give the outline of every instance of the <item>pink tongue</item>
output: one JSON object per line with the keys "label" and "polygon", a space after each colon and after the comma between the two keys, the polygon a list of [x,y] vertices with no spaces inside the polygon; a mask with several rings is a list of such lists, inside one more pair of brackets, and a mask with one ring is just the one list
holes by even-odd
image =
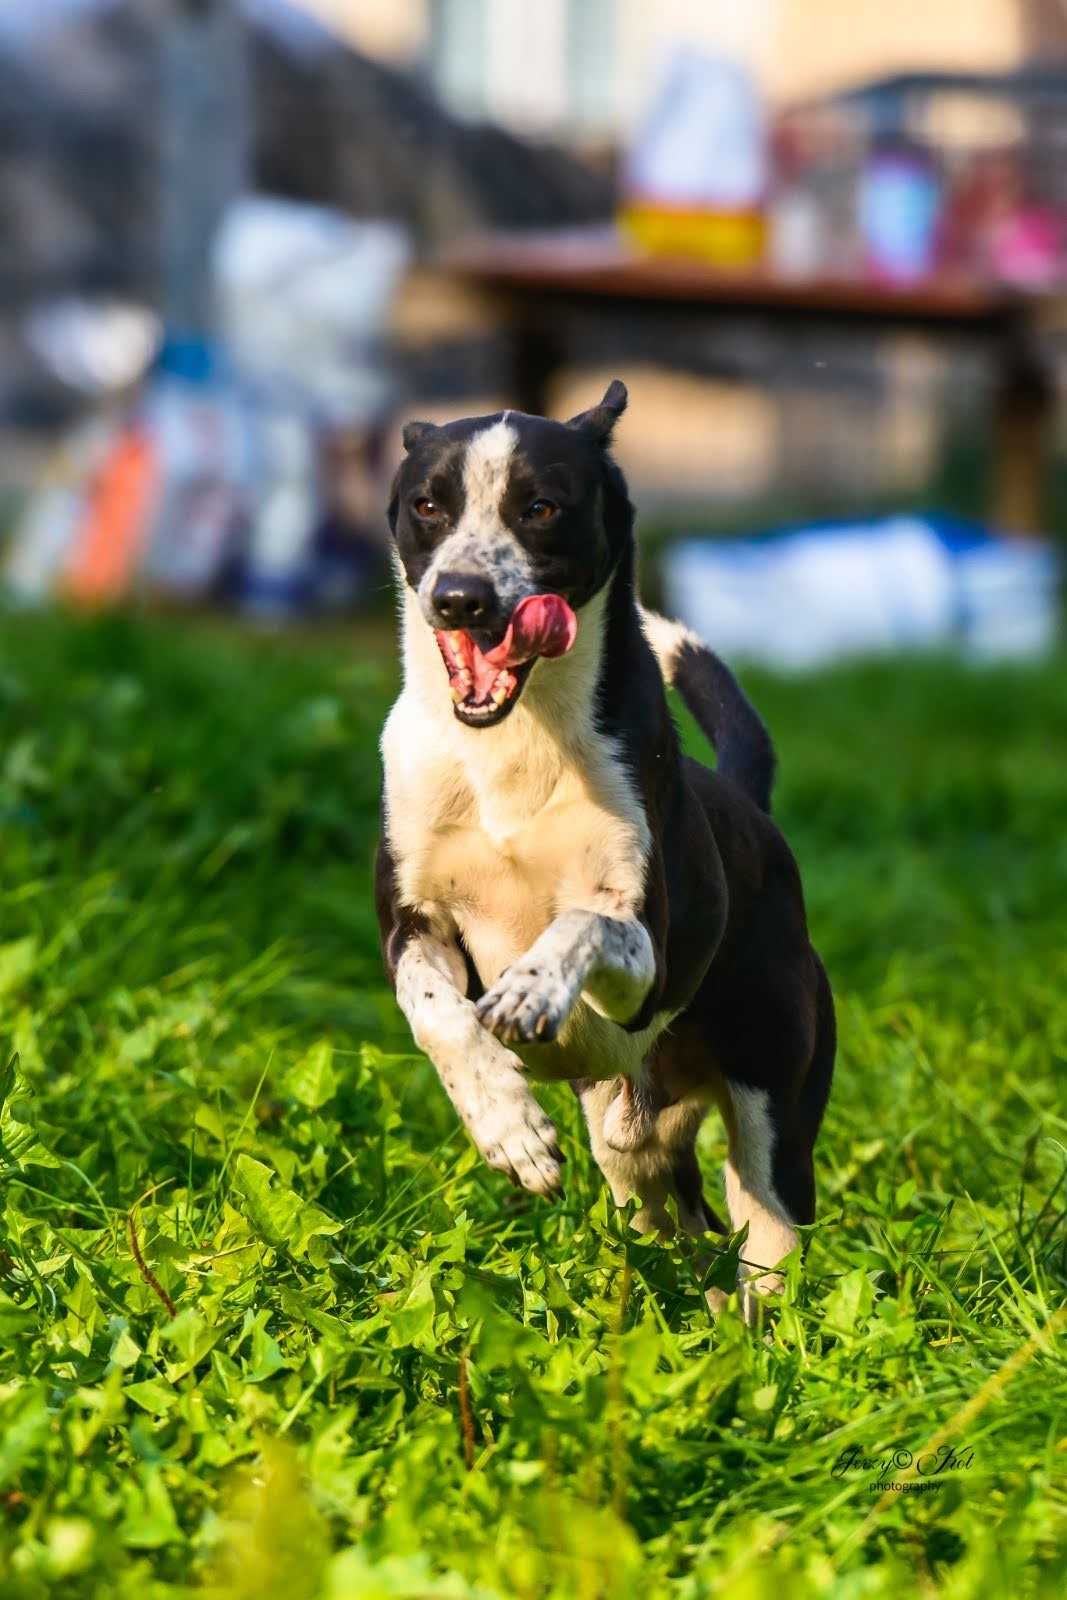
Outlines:
{"label": "pink tongue", "polygon": [[549,593],[529,596],[516,606],[503,640],[484,657],[498,668],[514,666],[537,656],[556,657],[566,653],[573,645],[577,630],[577,620],[573,611],[561,596]]}
{"label": "pink tongue", "polygon": [[561,596],[549,593],[527,597],[516,606],[504,637],[500,643],[483,656],[472,640],[474,682],[477,699],[481,700],[491,692],[493,681],[501,668],[516,666],[537,656],[558,657],[569,651],[574,644],[578,625],[574,612]]}

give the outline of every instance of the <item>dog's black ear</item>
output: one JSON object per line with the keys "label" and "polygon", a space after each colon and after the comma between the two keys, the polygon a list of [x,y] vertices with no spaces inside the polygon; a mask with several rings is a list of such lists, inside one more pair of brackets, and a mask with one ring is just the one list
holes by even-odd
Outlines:
{"label": "dog's black ear", "polygon": [[390,487],[387,508],[387,521],[390,529],[395,535],[397,524],[399,505],[399,493],[400,469],[398,468],[393,477]]}
{"label": "dog's black ear", "polygon": [[402,441],[405,451],[409,452],[441,430],[436,425],[428,421],[413,420],[405,424],[402,431]]}
{"label": "dog's black ear", "polygon": [[628,397],[625,385],[617,378],[611,382],[600,403],[596,406],[572,418],[566,425],[588,435],[604,448],[610,443],[614,427],[627,407]]}

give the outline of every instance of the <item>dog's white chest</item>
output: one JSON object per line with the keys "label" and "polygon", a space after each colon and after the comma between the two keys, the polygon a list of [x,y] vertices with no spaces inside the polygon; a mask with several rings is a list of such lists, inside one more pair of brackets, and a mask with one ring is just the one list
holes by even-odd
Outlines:
{"label": "dog's white chest", "polygon": [[414,904],[444,912],[460,932],[485,985],[532,944],[558,912],[569,885],[597,869],[597,857],[605,858],[605,819],[563,779],[554,797],[530,816],[515,796],[491,795],[489,806],[473,791],[459,815],[440,816],[422,830],[420,838],[401,866],[402,878]]}
{"label": "dog's white chest", "polygon": [[403,901],[453,924],[461,934],[484,983],[488,985],[537,938],[560,911],[580,906],[622,915],[641,903],[648,832],[643,813],[610,748],[600,748],[594,736],[575,749],[550,736],[520,708],[504,725],[487,735],[460,730],[452,739],[430,744],[417,706],[407,706],[402,695],[390,717],[383,741],[389,835]]}
{"label": "dog's white chest", "polygon": [[542,869],[535,841],[521,833],[501,844],[480,828],[470,827],[436,837],[431,843],[424,862],[426,899],[436,905],[446,905],[485,985],[489,984],[545,930],[554,913],[555,875]]}
{"label": "dog's white chest", "polygon": [[[421,902],[432,914],[443,909],[460,934],[486,989],[533,945],[571,898],[588,898],[574,891],[592,864],[610,877],[610,850],[605,854],[606,819],[585,801],[561,797],[502,840],[477,825],[459,826],[431,835],[420,861]],[[609,1078],[624,1073],[635,1076],[665,1017],[640,1034],[629,1034],[579,1001],[563,1034],[553,1045],[513,1045],[533,1079]]]}

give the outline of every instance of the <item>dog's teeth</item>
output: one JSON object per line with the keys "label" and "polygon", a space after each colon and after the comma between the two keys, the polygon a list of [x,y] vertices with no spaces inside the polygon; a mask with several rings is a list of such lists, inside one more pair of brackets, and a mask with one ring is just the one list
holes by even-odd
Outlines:
{"label": "dog's teeth", "polygon": [[509,697],[514,681],[507,669],[503,669],[497,676],[494,681],[490,697],[494,705],[498,708],[504,704]]}

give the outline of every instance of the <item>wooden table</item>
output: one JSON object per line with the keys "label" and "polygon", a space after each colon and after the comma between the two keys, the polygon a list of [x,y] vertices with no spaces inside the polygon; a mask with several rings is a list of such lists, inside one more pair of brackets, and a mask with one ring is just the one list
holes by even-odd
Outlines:
{"label": "wooden table", "polygon": [[994,372],[993,521],[1002,528],[1026,532],[1042,531],[1044,443],[1055,391],[1037,350],[1039,327],[1050,306],[1048,299],[962,278],[935,278],[911,285],[890,285],[848,277],[782,278],[763,270],[721,272],[694,261],[642,256],[627,248],[614,229],[584,229],[566,233],[489,234],[470,238],[450,253],[443,264],[457,277],[494,294],[513,337],[515,403],[527,412],[543,414],[551,380],[567,359],[566,326],[572,312],[624,319],[647,315],[720,318],[742,313],[763,315],[779,324],[918,329],[935,338],[973,336],[986,345]]}

